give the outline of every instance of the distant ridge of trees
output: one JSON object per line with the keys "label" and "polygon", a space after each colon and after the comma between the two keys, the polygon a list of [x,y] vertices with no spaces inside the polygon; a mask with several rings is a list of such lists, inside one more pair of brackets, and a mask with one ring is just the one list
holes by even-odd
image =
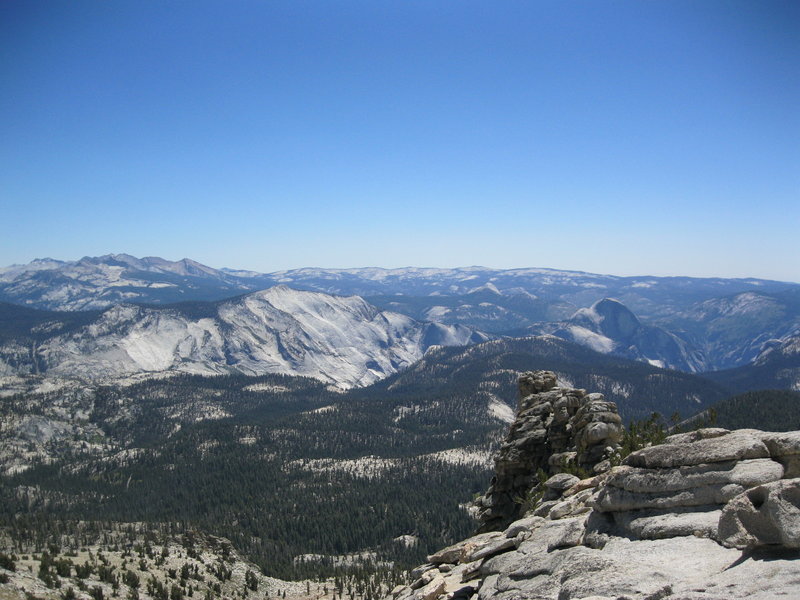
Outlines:
{"label": "distant ridge of trees", "polygon": [[789,390],[760,390],[743,393],[721,401],[714,405],[717,426],[728,429],[755,428],[775,432],[800,430],[800,392]]}

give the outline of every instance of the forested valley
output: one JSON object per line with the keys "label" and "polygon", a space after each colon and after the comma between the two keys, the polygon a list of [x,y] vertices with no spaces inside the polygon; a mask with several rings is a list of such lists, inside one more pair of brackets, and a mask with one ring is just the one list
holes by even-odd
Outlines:
{"label": "forested valley", "polygon": [[87,386],[70,381],[49,391],[34,388],[4,398],[0,404],[4,463],[0,486],[0,517],[10,551],[40,552],[51,544],[80,546],[88,522],[103,532],[114,524],[135,523],[146,530],[178,536],[199,533],[223,537],[268,575],[288,579],[315,578],[374,570],[398,571],[422,562],[429,553],[469,534],[474,528],[468,502],[487,487],[492,471],[492,458],[516,407],[516,377],[523,370],[553,368],[565,384],[601,392],[617,403],[625,420],[646,418],[654,413],[691,415],[731,395],[723,385],[702,378],[603,355],[551,337],[496,341],[467,348],[435,348],[409,369],[366,388],[342,392],[311,379],[275,375],[206,377],[181,375],[124,385]]}

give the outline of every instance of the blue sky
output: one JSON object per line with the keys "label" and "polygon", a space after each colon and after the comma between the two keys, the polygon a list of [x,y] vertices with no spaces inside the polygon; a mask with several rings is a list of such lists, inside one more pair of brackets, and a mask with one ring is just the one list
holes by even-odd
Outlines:
{"label": "blue sky", "polygon": [[800,4],[796,2],[679,1],[551,2],[396,1],[42,2],[4,0],[0,14],[0,266],[46,256],[67,259],[117,252],[177,259],[187,256],[208,264],[266,271],[295,267],[432,266],[548,267],[618,274],[750,276],[800,281]]}

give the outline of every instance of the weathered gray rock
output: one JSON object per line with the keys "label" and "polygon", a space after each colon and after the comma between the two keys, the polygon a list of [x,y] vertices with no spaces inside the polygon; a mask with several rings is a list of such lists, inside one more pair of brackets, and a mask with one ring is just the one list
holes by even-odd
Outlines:
{"label": "weathered gray rock", "polygon": [[441,574],[437,574],[432,580],[413,595],[420,600],[433,600],[439,597],[445,591],[446,587],[445,579]]}
{"label": "weathered gray rock", "polygon": [[795,478],[800,477],[800,455],[785,455],[776,458],[776,460],[782,464],[784,468],[784,478]]}
{"label": "weathered gray rock", "polygon": [[545,501],[556,500],[562,497],[563,492],[577,483],[580,479],[573,475],[566,473],[559,473],[554,475],[544,482],[545,491],[542,500]]}
{"label": "weathered gray rock", "polygon": [[618,532],[634,539],[650,540],[684,536],[698,536],[716,538],[721,510],[716,504],[711,506],[660,510],[646,510],[612,513]]}
{"label": "weathered gray rock", "polygon": [[554,475],[547,480],[544,485],[549,489],[563,492],[579,482],[581,480],[577,476],[565,473],[561,473]]}
{"label": "weathered gray rock", "polygon": [[571,519],[565,523],[565,526],[558,530],[556,536],[548,542],[547,548],[548,552],[558,549],[579,546],[582,542],[585,529],[585,519]]}
{"label": "weathered gray rock", "polygon": [[592,477],[581,480],[563,493],[563,497],[568,497],[586,489],[595,488],[607,479],[609,475],[608,473],[603,473]]}
{"label": "weathered gray rock", "polygon": [[800,431],[792,431],[794,432],[766,433],[762,435],[762,440],[766,445],[772,457],[783,465],[785,470],[784,478],[793,478],[800,477]]}
{"label": "weathered gray rock", "polygon": [[574,546],[579,544],[585,531],[586,515],[576,517],[566,518],[555,521],[546,520],[540,527],[536,529],[535,533],[519,544],[517,552],[527,557],[536,556],[542,557],[555,549]]}
{"label": "weathered gray rock", "polygon": [[515,549],[517,545],[515,539],[503,536],[476,550],[469,555],[469,560],[478,560],[498,554],[510,549]]}
{"label": "weathered gray rock", "polygon": [[561,502],[558,500],[553,500],[549,501],[542,501],[533,511],[529,513],[536,517],[547,517],[551,509],[559,504]]}
{"label": "weathered gray rock", "polygon": [[608,472],[612,467],[612,462],[608,459],[604,459],[599,462],[593,467],[592,471],[596,474],[600,474]]}
{"label": "weathered gray rock", "polygon": [[520,393],[523,397],[541,392],[547,391],[555,387],[557,378],[554,372],[550,371],[536,371],[532,372],[526,372],[519,377],[518,384]]}
{"label": "weathered gray rock", "polygon": [[[555,374],[545,371],[524,373],[519,379],[520,400],[518,413],[496,460],[496,473],[485,495],[476,501],[482,531],[500,530],[521,516],[523,508],[521,501],[536,482],[535,474],[541,470],[550,475],[558,474],[569,465],[583,468],[590,472],[599,463],[606,461],[616,453],[622,433],[621,419],[613,402],[606,401],[601,394],[586,394],[585,390],[556,388]],[[564,474],[545,483],[544,501],[554,500],[579,480]]]}
{"label": "weathered gray rock", "polygon": [[[469,587],[459,597],[477,592],[478,600],[509,600],[526,598],[548,600],[608,599],[619,600],[769,600],[797,597],[800,586],[800,562],[789,556],[771,556],[769,561],[742,557],[739,550],[726,548],[709,539],[689,536],[655,540],[630,540],[613,537],[601,551],[578,545],[558,546],[557,536],[561,534],[569,545],[576,541],[566,537],[571,530],[577,531],[582,519],[569,524],[563,522],[547,524],[544,532],[546,540],[530,539],[519,548],[484,560],[478,577],[460,583],[453,575],[459,567],[443,577],[444,587],[438,599],[445,600],[462,588]],[[409,598],[423,600],[419,591]]]}
{"label": "weathered gray rock", "polygon": [[595,505],[599,510],[607,512],[629,511],[643,509],[665,509],[716,504],[724,504],[745,491],[746,487],[736,484],[715,484],[687,489],[663,492],[641,493],[630,492],[623,489],[607,486],[599,494]]}
{"label": "weathered gray rock", "polygon": [[702,439],[710,439],[730,434],[730,430],[719,428],[703,428],[689,432],[674,434],[667,437],[663,443],[670,444],[692,443]]}
{"label": "weathered gray rock", "polygon": [[511,524],[503,533],[507,538],[515,538],[524,533],[531,533],[536,529],[546,522],[544,518],[533,516],[531,517],[526,517]]}
{"label": "weathered gray rock", "polygon": [[772,457],[780,457],[794,455],[800,455],[800,431],[793,431],[789,432],[766,432],[762,433],[761,438],[767,446]]}
{"label": "weathered gray rock", "polygon": [[436,567],[438,566],[431,563],[426,563],[428,564],[421,565],[417,567],[410,572],[410,575],[413,580],[419,579],[424,573],[430,570],[438,568]]}
{"label": "weathered gray rock", "polygon": [[736,484],[746,487],[751,487],[780,479],[784,472],[783,466],[770,458],[738,461],[732,461],[686,466],[680,466],[670,469],[645,469],[636,467],[624,466],[613,468],[606,481],[607,485],[637,493],[655,493],[682,490],[718,484]]}
{"label": "weathered gray rock", "polygon": [[445,563],[455,564],[478,549],[490,544],[497,539],[506,539],[501,532],[485,532],[461,541],[455,544],[438,551],[427,557],[428,562],[434,565]]}
{"label": "weathered gray rock", "polygon": [[690,443],[681,443],[663,444],[642,449],[632,453],[624,459],[623,464],[637,467],[654,468],[667,468],[737,460],[769,458],[770,454],[768,448],[760,438],[748,431],[739,431],[716,437],[706,438]]}
{"label": "weathered gray rock", "polygon": [[800,479],[795,478],[770,483],[750,489],[735,498],[724,508],[719,522],[718,535],[720,542],[729,547],[744,548],[772,545],[777,545],[787,548],[800,548]]}
{"label": "weathered gray rock", "polygon": [[480,563],[479,574],[483,578],[503,572],[509,572],[514,570],[525,562],[526,555],[518,549],[515,551],[511,551],[488,558]]}
{"label": "weathered gray rock", "polygon": [[742,600],[746,599],[771,600],[780,597],[794,597],[798,589],[797,577],[800,572],[795,561],[780,558],[769,562],[749,560],[740,561],[738,551],[723,548],[711,540],[691,536],[651,541],[612,540],[602,552],[580,546],[553,551],[544,555],[524,556],[513,571],[503,570],[484,580],[479,592],[479,598],[487,600],[521,598],[564,600],[595,598],[647,600],[666,599],[687,600]]}
{"label": "weathered gray rock", "polygon": [[588,501],[595,491],[588,489],[571,496],[558,503],[550,509],[547,515],[550,519],[555,520],[587,513],[591,510]]}
{"label": "weathered gray rock", "polygon": [[564,551],[565,556],[552,574],[551,579],[560,578],[559,595],[552,598],[569,599],[585,598],[592,595],[617,599],[624,597],[640,600],[648,599],[683,598],[678,591],[682,580],[698,581],[709,573],[725,568],[725,553],[716,550],[724,550],[713,542],[692,537],[665,540],[629,542],[621,540],[612,541],[601,551],[576,548]]}
{"label": "weathered gray rock", "polygon": [[435,569],[426,571],[417,579],[410,584],[410,588],[413,590],[417,590],[423,588],[428,584],[435,578],[439,576],[439,572],[438,569]]}
{"label": "weathered gray rock", "polygon": [[[642,450],[625,463],[649,464],[649,468],[626,465],[611,469],[595,503],[596,508],[612,515],[615,526],[600,534],[592,531],[586,538],[593,543],[607,535],[623,535],[637,539],[650,539],[694,535],[716,538],[720,536],[726,537],[728,545],[750,546],[762,543],[756,540],[776,540],[777,534],[762,517],[756,518],[745,493],[749,489],[780,480],[785,474],[785,467],[772,458],[743,458],[764,453],[792,456],[797,439],[794,435],[768,434],[754,430],[729,431],[717,429],[707,429],[669,437],[671,443]],[[747,533],[747,528],[734,515],[748,523],[757,530],[756,534]],[[724,522],[718,520],[724,506],[729,502]],[[741,460],[714,461],[727,456],[739,456]],[[710,463],[697,463],[698,457],[705,457]]]}

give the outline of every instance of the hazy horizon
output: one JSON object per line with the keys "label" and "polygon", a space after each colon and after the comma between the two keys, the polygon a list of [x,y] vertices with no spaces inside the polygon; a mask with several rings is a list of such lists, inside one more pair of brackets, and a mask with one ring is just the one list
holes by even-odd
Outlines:
{"label": "hazy horizon", "polygon": [[71,260],[119,249],[136,256],[188,257],[208,265],[267,272],[303,267],[352,268],[358,265],[488,265],[494,268],[548,268],[620,275],[731,277],[800,281],[796,243],[800,219],[800,3],[784,1],[554,2],[220,2],[167,3],[144,1],[41,3],[7,0],[0,9],[0,183],[0,265],[23,264],[42,256]]}
{"label": "hazy horizon", "polygon": [[[172,262],[178,262],[182,260],[193,260],[207,266],[218,270],[249,271],[265,274],[305,269],[314,269],[338,271],[348,271],[365,269],[374,269],[391,271],[408,269],[423,270],[466,270],[473,269],[502,271],[531,270],[559,271],[619,277],[667,277],[718,278],[771,280],[788,283],[800,283],[799,281],[776,279],[755,276],[733,277],[726,277],[714,275],[702,276],[696,276],[681,274],[659,274],[650,272],[634,273],[624,273],[605,271],[588,271],[584,269],[571,269],[538,265],[532,265],[505,267],[500,267],[488,265],[459,265],[447,266],[425,265],[408,265],[389,266],[377,265],[331,266],[305,265],[297,267],[276,269],[269,271],[262,271],[231,265],[219,265],[204,263],[188,256],[173,258],[152,255],[134,256],[136,259],[158,258]],[[97,256],[90,256],[86,255],[75,258],[65,258],[49,256],[35,257],[24,263],[17,263],[6,265],[0,265],[0,269],[16,266],[24,266],[34,261],[54,260],[64,262],[77,262],[85,258],[95,258],[126,254],[132,256],[129,252],[108,252]]]}

